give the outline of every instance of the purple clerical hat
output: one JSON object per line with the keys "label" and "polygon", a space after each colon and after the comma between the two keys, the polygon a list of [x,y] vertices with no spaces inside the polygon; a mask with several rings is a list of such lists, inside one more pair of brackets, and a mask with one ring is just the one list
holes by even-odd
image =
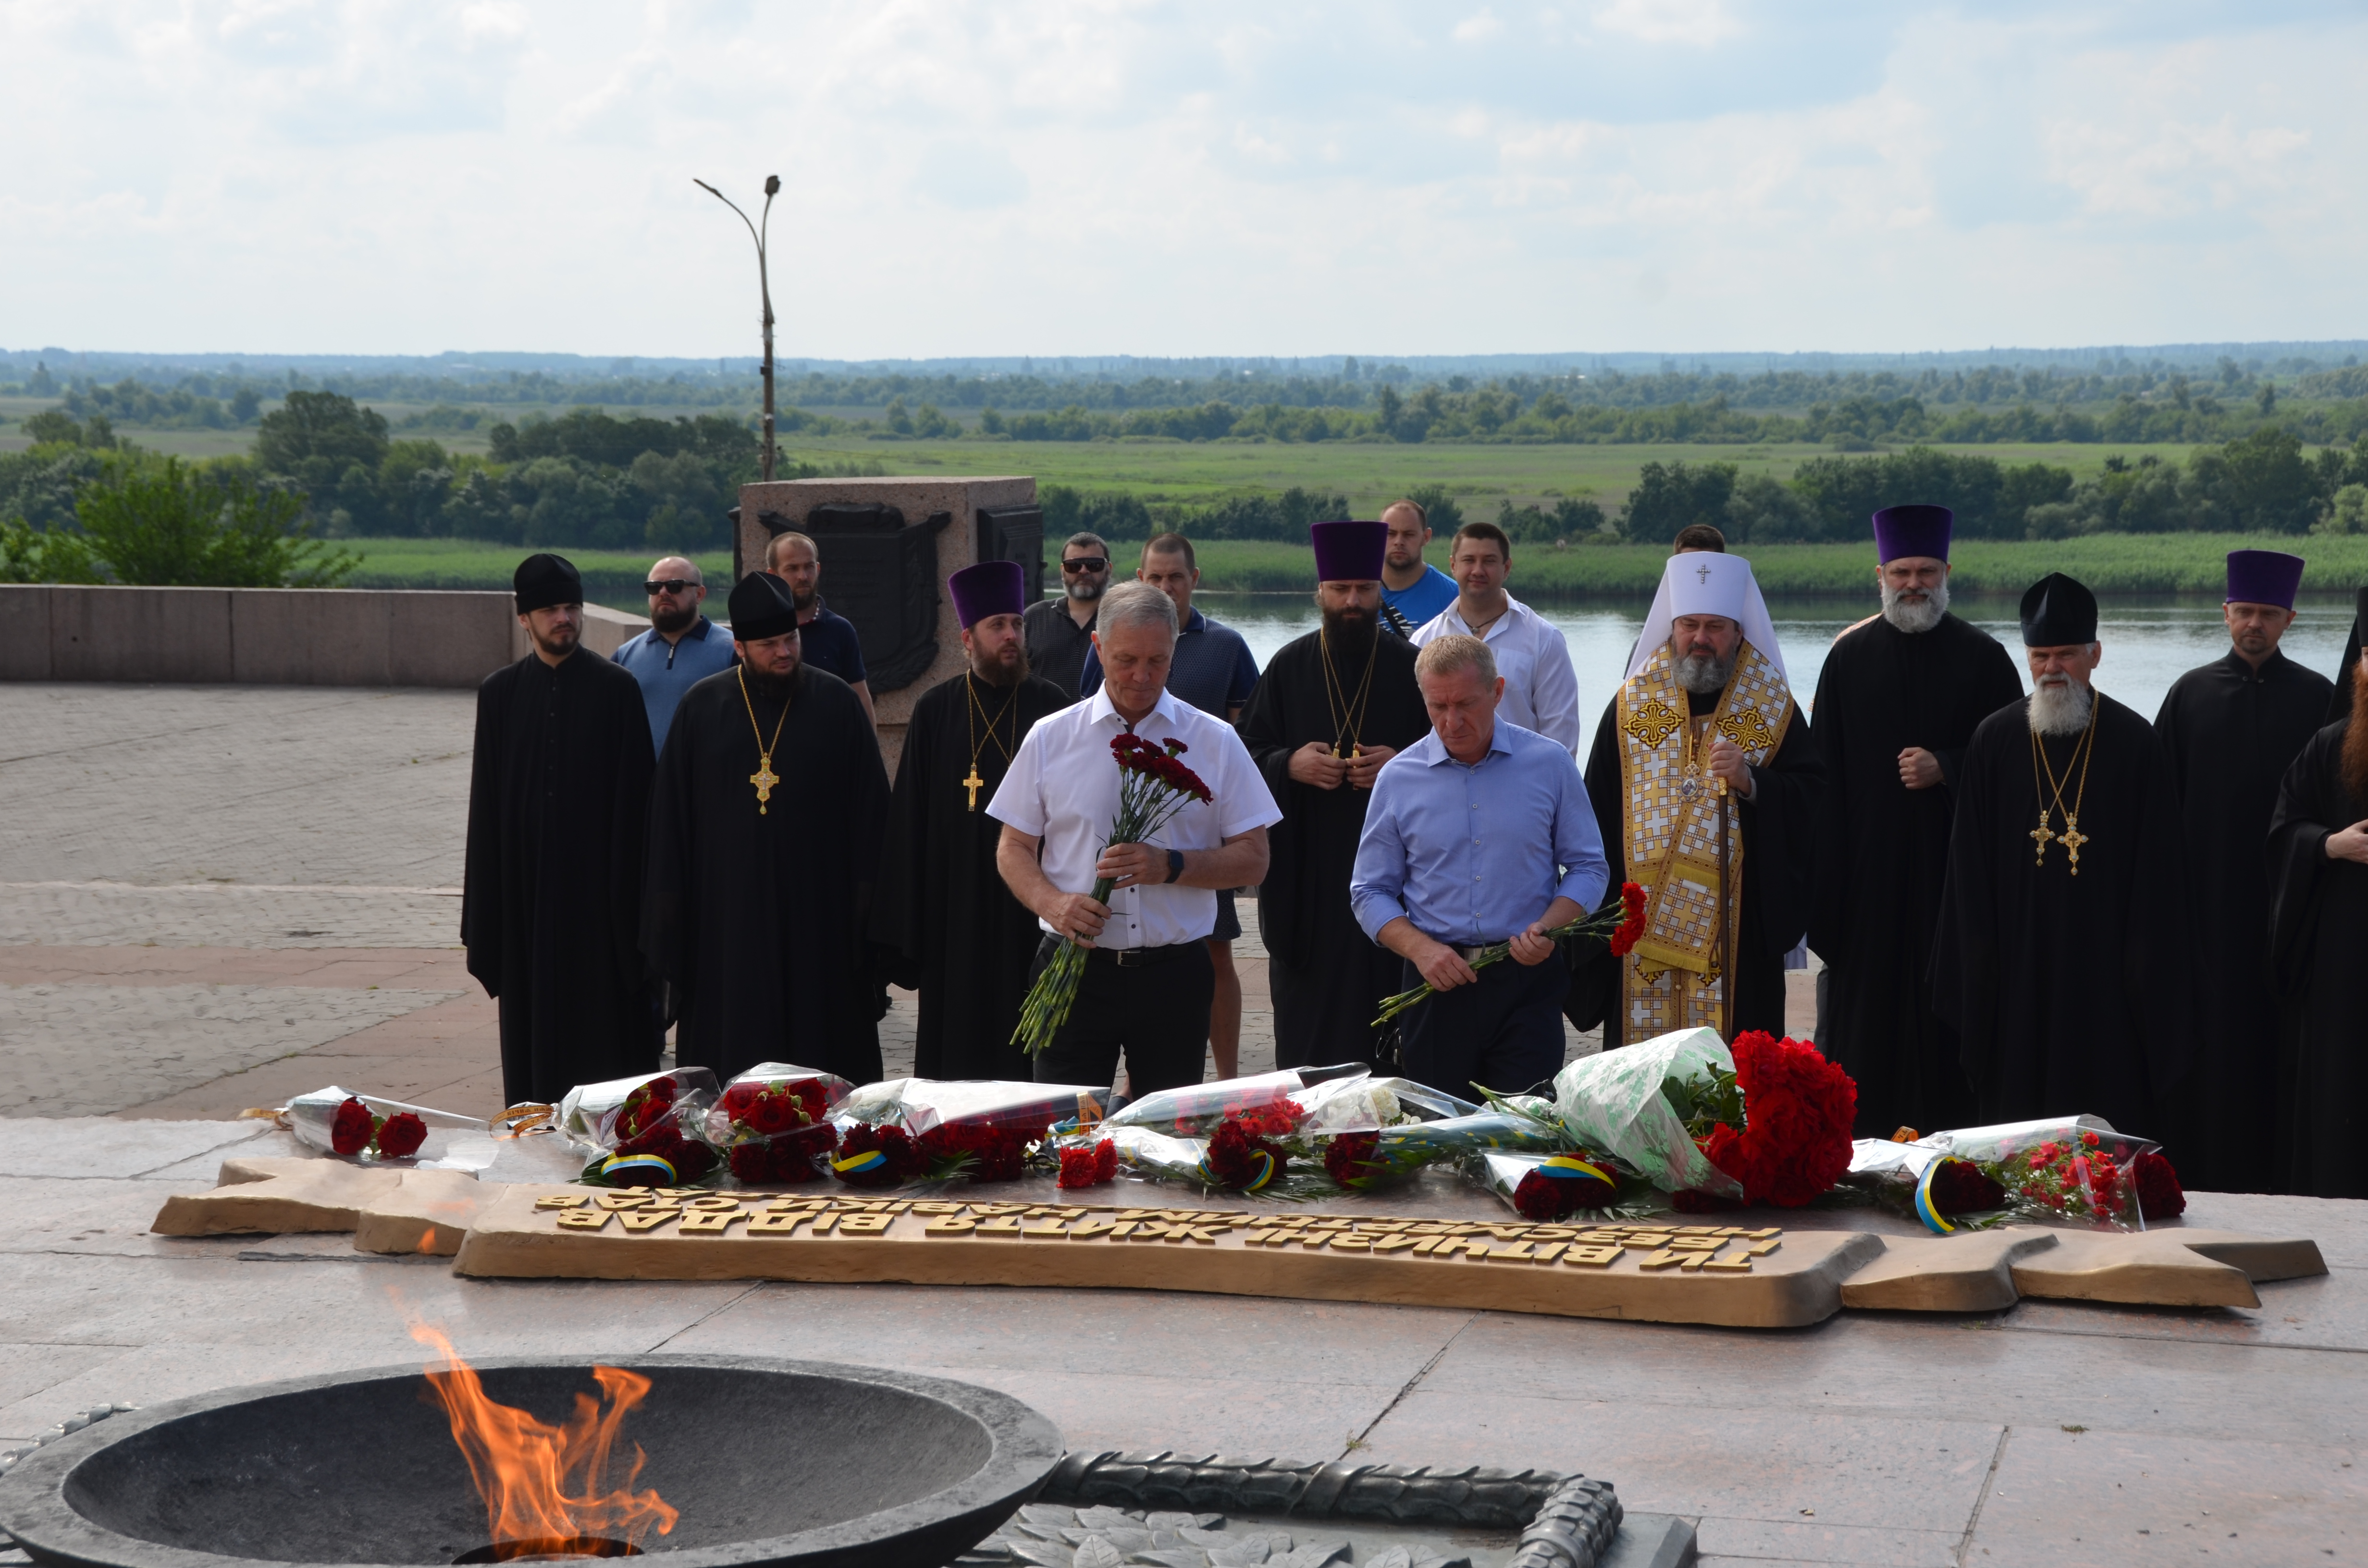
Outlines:
{"label": "purple clerical hat", "polygon": [[1921,557],[1948,561],[1953,515],[1948,507],[1927,505],[1903,505],[1874,511],[1872,519],[1880,563],[1902,557]]}
{"label": "purple clerical hat", "polygon": [[1376,581],[1382,577],[1388,529],[1381,521],[1331,520],[1314,523],[1310,528],[1318,581],[1355,582]]}
{"label": "purple clerical hat", "polygon": [[2283,552],[2257,550],[2237,550],[2226,554],[2226,601],[2271,605],[2291,610],[2305,564],[2302,557]]}
{"label": "purple clerical hat", "polygon": [[981,619],[999,615],[1019,615],[1026,609],[1024,572],[1019,562],[1008,560],[989,560],[963,568],[951,574],[947,581],[961,626],[966,631]]}

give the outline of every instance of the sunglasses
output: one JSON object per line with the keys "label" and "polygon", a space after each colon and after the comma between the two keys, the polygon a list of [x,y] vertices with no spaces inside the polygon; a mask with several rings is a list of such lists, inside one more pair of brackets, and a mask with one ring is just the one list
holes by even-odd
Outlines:
{"label": "sunglasses", "polygon": [[1086,557],[1065,559],[1061,562],[1064,573],[1098,572],[1103,570],[1110,564],[1107,557],[1089,556]]}
{"label": "sunglasses", "polygon": [[645,582],[643,585],[646,596],[655,597],[667,592],[684,592],[703,585],[679,578]]}

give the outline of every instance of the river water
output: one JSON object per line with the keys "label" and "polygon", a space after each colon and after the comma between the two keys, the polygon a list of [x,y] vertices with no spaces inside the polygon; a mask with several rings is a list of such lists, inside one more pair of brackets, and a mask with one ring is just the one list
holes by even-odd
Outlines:
{"label": "river water", "polygon": [[[2111,600],[2101,605],[2099,637],[2103,652],[2095,684],[2149,720],[2180,674],[2225,655],[2229,644],[2217,604],[2166,597]],[[1587,744],[1606,704],[1617,689],[1646,604],[1590,604],[1535,607],[1565,635],[1571,652]],[[1769,605],[1792,686],[1804,706],[1813,696],[1826,652],[1837,635],[1876,608],[1872,602],[1853,611],[1843,600],[1773,600]],[[1195,596],[1194,605],[1243,633],[1262,668],[1279,647],[1315,628],[1317,618],[1310,595],[1210,593]],[[2305,599],[2282,646],[2289,657],[2332,678],[2351,624],[2352,607],[2349,597]],[[2019,625],[2012,598],[1959,600],[1952,608],[2004,643],[2021,668]]]}

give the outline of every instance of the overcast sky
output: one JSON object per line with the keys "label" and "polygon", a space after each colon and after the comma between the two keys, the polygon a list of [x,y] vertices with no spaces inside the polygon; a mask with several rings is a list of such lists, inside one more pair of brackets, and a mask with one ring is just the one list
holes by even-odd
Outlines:
{"label": "overcast sky", "polygon": [[0,0],[0,345],[127,350],[430,353],[451,348],[699,355],[755,352],[754,248],[694,175],[750,199],[778,172],[773,275],[783,355],[1438,353],[1589,350],[1881,350],[2367,336],[2368,9],[2356,3],[1994,0],[1962,6],[1729,0],[1592,0],[1577,4],[959,4],[950,0],[751,5],[249,0],[190,6]]}

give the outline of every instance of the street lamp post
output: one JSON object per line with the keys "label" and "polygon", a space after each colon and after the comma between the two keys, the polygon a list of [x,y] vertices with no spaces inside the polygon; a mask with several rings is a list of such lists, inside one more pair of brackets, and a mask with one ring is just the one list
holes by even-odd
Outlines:
{"label": "street lamp post", "polygon": [[732,208],[748,228],[757,250],[762,306],[763,391],[761,478],[768,483],[774,478],[776,446],[774,336],[775,316],[770,303],[767,245],[770,203],[781,186],[778,176],[768,176],[764,185],[765,200],[760,222],[751,222],[743,210],[714,187],[694,177],[694,183]]}

